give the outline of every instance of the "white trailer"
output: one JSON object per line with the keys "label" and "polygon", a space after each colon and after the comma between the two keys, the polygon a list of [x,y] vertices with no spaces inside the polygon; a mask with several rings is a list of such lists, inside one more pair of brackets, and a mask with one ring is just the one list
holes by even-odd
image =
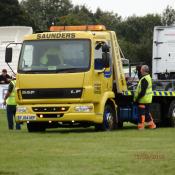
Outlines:
{"label": "white trailer", "polygon": [[175,79],[175,26],[156,26],[155,28],[154,26],[153,45],[153,50],[152,69],[152,75],[153,79],[158,80],[171,80]]}
{"label": "white trailer", "polygon": [[[5,50],[6,46],[10,43],[22,43],[24,35],[32,34],[33,32],[33,31],[32,27],[22,26],[3,26],[5,27],[0,27],[0,73],[3,68],[7,69],[9,75],[10,74],[11,76],[12,72],[9,68],[7,64],[6,64],[4,60],[5,56]],[[14,71],[15,70],[17,69],[17,64],[20,52],[21,46],[21,45],[17,44],[19,45],[11,45],[11,47],[13,47],[13,61],[10,65]]]}
{"label": "white trailer", "polygon": [[[32,34],[33,32],[33,31],[32,27],[22,26],[6,26],[4,27],[0,27],[0,72],[1,74],[1,70],[5,68],[6,69],[7,69],[9,75],[12,75],[12,71],[11,70],[5,62],[5,52],[6,46],[10,43],[22,43],[24,35]],[[14,45],[14,44],[9,47],[13,47],[13,59],[12,63],[10,63],[11,68],[15,71],[16,69],[17,71],[17,65],[20,52],[21,46],[22,45]],[[8,87],[8,85],[0,85],[0,108],[2,108],[4,107],[2,103],[3,103],[3,99],[5,94]]]}

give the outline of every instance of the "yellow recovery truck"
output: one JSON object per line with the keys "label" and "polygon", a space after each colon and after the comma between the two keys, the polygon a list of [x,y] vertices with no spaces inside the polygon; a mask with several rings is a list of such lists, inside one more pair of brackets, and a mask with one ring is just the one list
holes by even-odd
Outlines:
{"label": "yellow recovery truck", "polygon": [[[105,26],[101,25],[87,25],[83,26],[52,26],[49,32],[38,33],[25,36],[20,55],[17,72],[16,93],[17,105],[16,122],[27,122],[27,127],[29,132],[43,131],[47,128],[81,126],[87,127],[93,125],[98,130],[112,130],[122,126],[123,122],[127,121],[137,123],[138,119],[136,106],[132,104],[132,92],[128,90],[123,69],[121,56],[119,47],[115,32],[106,30]],[[174,124],[175,107],[174,98],[175,92],[167,92],[168,100],[163,98],[161,94],[155,91],[154,96],[155,101],[153,115],[157,123],[159,123],[171,120],[171,124]],[[12,49],[9,45],[6,50],[5,60],[9,63],[12,59]],[[163,109],[163,116],[161,112]]]}

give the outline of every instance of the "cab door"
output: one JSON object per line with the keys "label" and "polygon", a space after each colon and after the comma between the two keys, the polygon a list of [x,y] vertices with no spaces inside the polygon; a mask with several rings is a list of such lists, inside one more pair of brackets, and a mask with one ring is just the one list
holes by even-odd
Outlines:
{"label": "cab door", "polygon": [[[110,42],[106,40],[107,41],[102,40],[104,41],[97,41],[95,42],[94,53],[94,96],[96,100],[100,100],[105,92],[112,91],[112,85],[113,75],[112,71],[113,71],[112,67],[112,63],[110,47]],[[103,47],[105,44],[108,48],[109,46],[109,50],[105,51]],[[105,55],[107,56],[108,54],[108,58],[109,60],[105,63]],[[109,66],[105,66],[104,64],[108,64],[109,61]]]}

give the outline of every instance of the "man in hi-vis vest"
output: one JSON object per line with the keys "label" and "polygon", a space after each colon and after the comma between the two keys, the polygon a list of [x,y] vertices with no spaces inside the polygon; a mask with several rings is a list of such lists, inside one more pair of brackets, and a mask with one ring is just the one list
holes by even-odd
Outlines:
{"label": "man in hi-vis vest", "polygon": [[[15,76],[12,76],[12,81],[9,83],[8,90],[5,96],[4,101],[4,105],[6,105],[7,116],[8,126],[9,130],[12,130],[14,127],[14,119],[16,112],[16,105],[15,94],[16,78]],[[16,123],[16,128],[17,130],[21,129],[20,126],[20,124]]]}
{"label": "man in hi-vis vest", "polygon": [[148,125],[150,129],[152,129],[156,128],[156,126],[150,113],[150,111],[149,107],[152,102],[152,94],[153,96],[152,87],[152,81],[151,77],[149,73],[149,67],[146,65],[142,65],[141,68],[141,75],[142,75],[137,86],[134,96],[134,102],[138,103],[138,110],[139,118],[138,129],[144,129],[144,125],[145,121],[148,122]]}

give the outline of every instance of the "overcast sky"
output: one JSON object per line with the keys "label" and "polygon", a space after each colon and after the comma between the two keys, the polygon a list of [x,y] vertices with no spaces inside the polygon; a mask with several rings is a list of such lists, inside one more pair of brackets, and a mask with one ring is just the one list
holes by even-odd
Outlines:
{"label": "overcast sky", "polygon": [[[149,13],[154,13],[162,14],[163,10],[169,5],[175,8],[175,0],[71,0],[74,5],[85,5],[94,12],[96,11],[97,7],[99,7],[104,11],[108,11],[112,12],[117,13],[124,18],[130,16],[131,16],[134,14],[138,16],[143,16]],[[20,1],[22,0],[18,0]]]}
{"label": "overcast sky", "polygon": [[134,14],[138,16],[143,16],[149,13],[156,13],[161,14],[165,8],[169,5],[175,8],[175,0],[72,0],[72,3],[75,5],[81,5],[85,4],[89,9],[91,9],[94,13],[98,6],[99,7],[105,11],[113,11],[114,13],[118,13],[120,16],[125,17],[130,16]]}

